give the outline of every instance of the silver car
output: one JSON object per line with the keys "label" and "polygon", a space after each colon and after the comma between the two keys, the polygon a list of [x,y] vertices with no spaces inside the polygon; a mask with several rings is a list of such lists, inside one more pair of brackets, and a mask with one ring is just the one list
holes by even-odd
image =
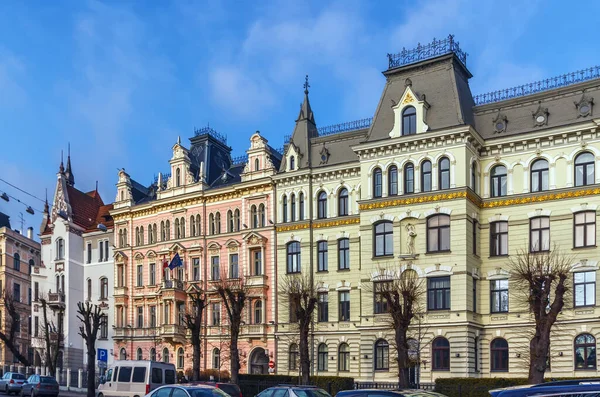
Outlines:
{"label": "silver car", "polygon": [[11,372],[6,372],[0,381],[0,391],[4,391],[8,395],[12,393],[16,394],[21,392],[24,383],[26,379],[25,375],[19,373]]}
{"label": "silver car", "polygon": [[207,385],[187,385],[184,384],[180,385],[168,385],[160,387],[145,396],[146,397],[230,397],[228,394],[215,387]]}

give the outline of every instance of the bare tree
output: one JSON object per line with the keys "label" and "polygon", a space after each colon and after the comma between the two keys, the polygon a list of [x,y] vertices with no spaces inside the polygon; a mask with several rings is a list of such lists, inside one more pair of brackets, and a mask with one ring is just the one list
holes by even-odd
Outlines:
{"label": "bare tree", "polygon": [[242,317],[247,297],[248,287],[243,276],[239,274],[239,278],[227,278],[224,271],[215,285],[216,291],[225,305],[230,326],[230,342],[231,382],[238,384],[238,376],[240,369],[240,360],[238,346],[238,341],[241,328]]}
{"label": "bare tree", "polygon": [[95,397],[95,376],[96,354],[96,349],[95,345],[99,328],[100,328],[103,317],[101,309],[98,305],[92,304],[89,302],[78,302],[77,317],[82,323],[78,333],[85,341],[87,350],[87,397]]}
{"label": "bare tree", "polygon": [[15,304],[16,303],[14,297],[9,292],[5,290],[3,296],[4,305],[6,312],[6,322],[5,327],[8,331],[8,333],[0,332],[0,340],[5,344],[6,348],[10,350],[15,358],[17,358],[23,365],[28,366],[32,365],[26,357],[19,352],[17,344],[17,335],[20,331],[21,325],[20,315]]}
{"label": "bare tree", "polygon": [[317,290],[313,284],[312,278],[307,274],[292,274],[284,276],[279,282],[280,300],[283,307],[288,307],[290,316],[290,323],[294,323],[298,324],[299,332],[299,348],[301,379],[302,384],[308,384],[310,380],[310,366],[311,362],[309,352],[309,337],[310,327],[316,307],[317,301]]}
{"label": "bare tree", "polygon": [[42,306],[42,324],[41,324],[45,347],[45,364],[51,374],[55,374],[58,364],[58,359],[61,351],[63,335],[63,322],[64,308],[60,307],[52,311],[58,316],[57,326],[49,317],[48,311],[49,307],[47,299],[43,296],[38,299]]}
{"label": "bare tree", "polygon": [[204,309],[207,305],[206,293],[196,286],[194,291],[188,293],[188,297],[190,301],[190,305],[187,312],[184,316],[185,327],[191,331],[191,342],[193,349],[193,368],[192,381],[200,381],[200,364],[201,342],[200,338],[201,334],[201,328]]}
{"label": "bare tree", "polygon": [[535,325],[534,335],[529,344],[529,374],[528,379],[529,383],[542,383],[548,364],[548,358],[550,346],[550,337],[552,329],[565,304],[565,298],[569,288],[566,284],[573,258],[561,252],[555,245],[551,251],[532,253],[527,250],[519,249],[517,254],[509,258],[510,280],[514,290],[520,295],[519,301],[527,306],[533,318]]}
{"label": "bare tree", "polygon": [[382,269],[380,278],[374,281],[375,303],[380,305],[380,309],[387,312],[390,316],[390,325],[394,332],[394,344],[397,354],[396,358],[398,369],[398,377],[399,387],[410,387],[409,372],[414,363],[409,354],[410,349],[407,335],[413,319],[420,308],[421,301],[424,291],[421,280],[416,271],[408,269],[401,273],[388,270]]}

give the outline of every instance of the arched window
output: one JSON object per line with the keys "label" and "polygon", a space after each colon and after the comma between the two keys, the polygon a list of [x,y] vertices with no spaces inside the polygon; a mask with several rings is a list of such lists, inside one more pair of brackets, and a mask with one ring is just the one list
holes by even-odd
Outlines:
{"label": "arched window", "polygon": [[287,273],[299,273],[301,270],[300,253],[301,255],[300,247],[300,243],[297,241],[293,241],[288,243],[286,248],[287,254]]}
{"label": "arched window", "polygon": [[154,243],[153,234],[153,227],[151,223],[149,226],[148,224],[148,242],[149,244],[153,244]]}
{"label": "arched window", "polygon": [[161,221],[161,241],[166,241],[166,230],[164,221]]}
{"label": "arched window", "polygon": [[287,222],[288,222],[288,200],[286,195],[284,195],[282,199],[282,219],[284,223]]}
{"label": "arched window", "polygon": [[136,246],[139,246],[140,245],[139,232],[139,227],[136,227],[135,232],[135,242]]}
{"label": "arched window", "polygon": [[437,337],[432,343],[432,370],[450,370],[450,346],[449,342],[446,338],[442,337]]}
{"label": "arched window", "polygon": [[450,216],[445,214],[432,215],[427,220],[427,252],[435,252],[450,251]]}
{"label": "arched window", "polygon": [[289,352],[288,369],[291,370],[298,370],[299,353],[298,346],[298,345],[294,343],[290,345]]}
{"label": "arched window", "polygon": [[290,218],[293,223],[296,219],[296,197],[294,193],[293,192],[290,196],[290,210],[291,216]]}
{"label": "arched window", "polygon": [[501,197],[507,195],[507,168],[503,165],[498,165],[493,167],[490,173],[491,177],[491,187],[490,189],[492,197]]}
{"label": "arched window", "polygon": [[195,217],[193,214],[190,218],[190,229],[191,235],[192,237],[196,236],[196,226]]}
{"label": "arched window", "polygon": [[260,204],[258,208],[259,227],[265,227],[265,206],[264,204]]}
{"label": "arched window", "polygon": [[137,350],[136,355],[136,359],[139,360],[143,360],[143,356],[142,349],[138,347]]}
{"label": "arched window", "polygon": [[414,193],[414,165],[411,163],[407,163],[404,167],[404,193],[407,194]]}
{"label": "arched window", "polygon": [[549,189],[549,165],[547,160],[543,159],[539,159],[534,162],[531,167],[530,180],[530,188],[531,192],[536,192],[545,191]]}
{"label": "arched window", "polygon": [[257,209],[255,205],[252,205],[251,208],[250,212],[251,216],[251,224],[252,228],[258,228],[258,220]]}
{"label": "arched window", "polygon": [[171,236],[170,227],[170,222],[168,219],[165,224],[165,228],[166,240],[169,241]]}
{"label": "arched window", "polygon": [[16,271],[20,271],[20,255],[19,253],[15,253],[13,257],[13,262],[14,268]]}
{"label": "arched window", "polygon": [[442,157],[438,163],[439,180],[438,181],[438,189],[442,190],[443,189],[450,189],[450,160],[446,157]]}
{"label": "arched window", "polygon": [[177,355],[177,368],[183,368],[184,366],[184,352],[183,348],[180,347],[178,350]]}
{"label": "arched window", "polygon": [[432,165],[430,161],[426,160],[421,163],[421,192],[430,192],[432,189]]}
{"label": "arched window", "polygon": [[348,190],[345,188],[343,188],[339,191],[338,196],[338,216],[347,216],[349,213],[349,207]]}
{"label": "arched window", "polygon": [[295,168],[295,158],[296,157],[292,156],[290,158],[290,170],[294,170]]}
{"label": "arched window", "polygon": [[227,213],[227,232],[229,233],[234,231],[234,229],[233,214],[231,210],[228,210]]}
{"label": "arched window", "polygon": [[416,110],[413,106],[408,106],[403,110],[402,115],[402,135],[404,136],[409,135],[416,134]]}
{"label": "arched window", "polygon": [[121,191],[120,194],[120,200],[123,201],[124,199],[124,191]]}
{"label": "arched window", "polygon": [[217,212],[215,215],[215,228],[216,234],[220,234],[221,232],[221,219],[220,212]]}
{"label": "arched window", "polygon": [[470,186],[472,190],[476,193],[478,193],[477,173],[477,163],[474,161],[471,166],[471,181]]}
{"label": "arched window", "polygon": [[196,226],[197,236],[200,236],[201,234],[201,229],[202,231],[201,224],[201,218],[199,214],[197,215],[196,216]]}
{"label": "arched window", "polygon": [[150,360],[152,361],[156,361],[156,350],[155,348],[151,348],[150,351]]}
{"label": "arched window", "polygon": [[262,324],[263,320],[262,319],[262,302],[261,300],[257,300],[255,303],[254,308],[254,324]]}
{"label": "arched window", "polygon": [[234,231],[239,231],[240,229],[240,213],[239,209],[236,209],[234,212]]}
{"label": "arched window", "polygon": [[127,356],[126,350],[125,348],[121,348],[120,350],[119,357],[120,360],[126,360]]}
{"label": "arched window", "polygon": [[180,168],[177,168],[176,171],[176,187],[179,187],[181,183],[181,175]]}
{"label": "arched window", "polygon": [[317,370],[320,372],[323,372],[328,370],[328,349],[326,344],[324,343],[320,343],[318,347],[318,366]]}
{"label": "arched window", "polygon": [[167,363],[169,363],[170,356],[169,358],[169,352],[168,348],[164,347],[162,353],[162,362]]}
{"label": "arched window", "polygon": [[398,171],[397,166],[393,165],[388,168],[388,196],[393,196],[398,194]]}
{"label": "arched window", "polygon": [[100,300],[104,300],[108,299],[108,280],[106,277],[102,277],[101,279],[100,277]]}
{"label": "arched window", "polygon": [[180,223],[178,218],[176,218],[174,223],[175,233],[175,238],[177,239],[181,238],[180,233]]}
{"label": "arched window", "polygon": [[590,334],[584,333],[576,337],[574,343],[574,362],[576,370],[583,370],[596,369],[596,341],[594,337]]}
{"label": "arched window", "polygon": [[144,245],[144,227],[142,226],[140,226],[140,235],[139,239],[140,241],[140,245]]}
{"label": "arched window", "polygon": [[393,255],[393,230],[391,221],[384,221],[377,223],[374,227],[374,256],[377,257],[389,255]]}
{"label": "arched window", "polygon": [[92,280],[88,278],[87,281],[87,299],[89,302],[92,298]]}
{"label": "arched window", "polygon": [[260,167],[260,163],[258,158],[256,158],[254,164],[254,170],[257,171],[258,171]]}
{"label": "arched window", "polygon": [[383,339],[376,340],[374,347],[374,362],[375,370],[389,370],[389,345],[387,341]]}
{"label": "arched window", "polygon": [[218,348],[214,348],[212,354],[212,365],[213,369],[220,369],[220,351]]}
{"label": "arched window", "polygon": [[298,218],[300,221],[304,220],[304,194],[305,193],[301,192],[299,194],[299,214]]}
{"label": "arched window", "polygon": [[32,274],[33,272],[33,268],[35,267],[35,263],[33,259],[30,259],[28,263],[29,267],[29,274]]}
{"label": "arched window", "polygon": [[350,351],[349,346],[347,343],[343,343],[339,345],[338,356],[338,370],[341,371],[349,371]]}
{"label": "arched window", "polygon": [[185,238],[186,236],[185,218],[183,217],[181,217],[180,220],[180,238]]}
{"label": "arched window", "polygon": [[491,355],[491,371],[507,372],[508,370],[509,359],[508,344],[506,340],[502,338],[497,338],[492,341],[490,345]]}
{"label": "arched window", "polygon": [[593,184],[595,183],[595,168],[594,155],[589,152],[583,152],[578,155],[575,159],[575,186],[583,186]]}
{"label": "arched window", "polygon": [[56,241],[56,259],[60,260],[64,259],[64,241],[62,238],[58,238]]}
{"label": "arched window", "polygon": [[378,198],[382,197],[382,170],[379,168],[375,168],[373,171],[373,181],[372,179],[373,187],[373,196],[374,198]]}
{"label": "arched window", "polygon": [[327,216],[327,195],[325,191],[321,191],[318,195],[318,208],[317,215],[318,219],[325,219]]}

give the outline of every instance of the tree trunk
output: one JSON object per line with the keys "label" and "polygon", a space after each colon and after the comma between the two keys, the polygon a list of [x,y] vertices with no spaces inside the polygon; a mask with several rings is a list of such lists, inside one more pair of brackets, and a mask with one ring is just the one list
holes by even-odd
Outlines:
{"label": "tree trunk", "polygon": [[200,354],[201,350],[200,345],[200,338],[199,331],[193,331],[192,334],[192,338],[191,342],[193,347],[193,370],[192,381],[200,381]]}
{"label": "tree trunk", "polygon": [[239,383],[238,376],[240,368],[240,364],[238,346],[239,329],[239,325],[232,325],[231,330],[231,342],[230,351],[231,355],[230,359],[231,367],[231,382],[237,384]]}
{"label": "tree trunk", "polygon": [[95,397],[95,391],[96,387],[95,382],[95,371],[96,361],[95,340],[86,340],[87,348],[87,397]]}
{"label": "tree trunk", "polygon": [[549,353],[550,333],[550,329],[539,329],[530,343],[530,362],[528,379],[528,383],[533,384],[538,384],[543,382],[546,368],[547,366],[547,358]]}
{"label": "tree trunk", "polygon": [[308,385],[310,381],[310,364],[309,345],[308,341],[309,337],[309,322],[302,319],[300,321],[300,328],[299,332],[300,336],[299,344],[301,379],[301,383],[304,385]]}
{"label": "tree trunk", "polygon": [[395,339],[397,355],[398,375],[398,382],[400,388],[409,388],[410,384],[409,377],[410,362],[408,354],[407,333],[407,329],[403,327],[397,327],[395,330]]}

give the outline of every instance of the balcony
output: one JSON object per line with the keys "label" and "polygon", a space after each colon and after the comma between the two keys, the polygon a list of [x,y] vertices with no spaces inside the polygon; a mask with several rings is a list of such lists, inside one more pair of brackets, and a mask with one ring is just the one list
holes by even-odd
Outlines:
{"label": "balcony", "polygon": [[[40,333],[39,336],[31,338],[31,346],[34,348],[42,349],[46,349],[46,342],[44,336]],[[60,335],[60,338],[58,333],[54,332],[53,332],[49,334],[50,338],[50,342],[52,346],[55,346],[57,341],[60,339],[60,347],[64,347],[64,335]]]}
{"label": "balcony", "polygon": [[186,294],[184,290],[184,285],[182,281],[178,280],[165,280],[162,282],[161,293],[163,299],[168,299],[178,301],[186,301]]}
{"label": "balcony", "polygon": [[250,324],[252,325],[247,325],[243,327],[242,332],[243,335],[248,338],[265,338],[267,334],[267,324]]}
{"label": "balcony", "polygon": [[161,326],[161,336],[165,339],[170,342],[181,343],[185,343],[186,335],[186,329],[183,325],[170,324],[166,324]]}
{"label": "balcony", "polygon": [[49,307],[54,310],[55,309],[64,309],[65,307],[65,294],[63,293],[50,293],[52,292],[48,293],[48,297],[47,302]]}
{"label": "balcony", "polygon": [[246,281],[248,286],[251,287],[266,287],[267,285],[267,276],[263,275],[253,275],[251,276],[247,276]]}
{"label": "balcony", "polygon": [[124,296],[128,295],[128,287],[124,286],[115,286],[114,289],[114,296]]}

